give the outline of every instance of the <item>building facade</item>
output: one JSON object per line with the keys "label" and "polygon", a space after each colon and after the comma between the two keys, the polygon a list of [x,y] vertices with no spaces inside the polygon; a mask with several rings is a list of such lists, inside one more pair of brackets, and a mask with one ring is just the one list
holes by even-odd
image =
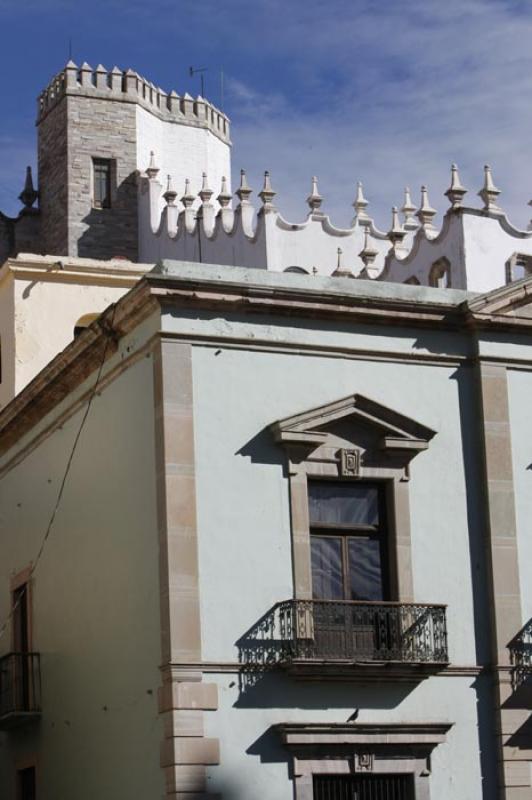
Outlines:
{"label": "building facade", "polygon": [[39,187],[27,173],[19,218],[0,217],[0,792],[13,800],[144,798],[248,800],[524,800],[532,793],[530,521],[532,327],[532,232],[515,230],[497,205],[498,191],[486,167],[480,208],[467,207],[457,170],[452,168],[448,210],[438,231],[425,188],[417,210],[408,193],[387,234],[376,229],[359,185],[351,229],[334,228],[313,179],[305,223],[288,224],[276,209],[270,176],[266,174],[256,215],[245,173],[231,201],[229,119],[204,99],[165,93],[135,73],[68,64],[39,98]]}
{"label": "building facade", "polygon": [[[4,695],[21,673],[32,712],[14,709],[2,715],[1,775],[9,794],[22,773],[33,768],[40,796],[203,798],[341,798],[348,796],[418,798],[524,798],[530,791],[529,714],[524,671],[513,667],[510,654],[527,652],[514,641],[532,612],[528,583],[530,316],[527,281],[485,296],[409,286],[168,263],[147,276],[78,336],[1,412],[2,620],[25,585],[29,668],[21,672],[3,659]],[[42,538],[88,399],[92,398],[53,530],[38,558]],[[18,608],[4,635],[20,638]]]}

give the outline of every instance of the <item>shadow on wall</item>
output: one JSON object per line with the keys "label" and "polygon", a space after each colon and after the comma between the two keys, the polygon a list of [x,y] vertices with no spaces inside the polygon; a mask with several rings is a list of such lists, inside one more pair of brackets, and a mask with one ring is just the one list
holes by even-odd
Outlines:
{"label": "shadow on wall", "polygon": [[256,463],[268,465],[279,465],[283,467],[283,477],[287,477],[286,464],[283,451],[274,440],[273,435],[270,429],[266,427],[244,444],[235,454],[240,456],[249,458],[252,463]]}
{"label": "shadow on wall", "polygon": [[77,242],[77,256],[98,259],[109,259],[115,257],[122,257],[136,262],[138,255],[137,185],[137,173],[133,172],[120,184],[112,194],[111,207],[107,208],[93,208],[81,221],[86,227],[81,234]]}

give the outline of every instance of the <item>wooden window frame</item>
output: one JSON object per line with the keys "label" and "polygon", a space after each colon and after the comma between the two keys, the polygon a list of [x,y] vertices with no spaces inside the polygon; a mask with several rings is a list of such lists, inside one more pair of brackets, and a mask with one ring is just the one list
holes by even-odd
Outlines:
{"label": "wooden window frame", "polygon": [[382,603],[396,599],[392,594],[392,585],[395,589],[397,585],[396,575],[392,576],[392,563],[395,568],[395,561],[392,557],[393,544],[390,540],[388,525],[388,516],[385,486],[380,481],[358,480],[354,481],[348,479],[327,481],[310,478],[307,484],[307,492],[309,483],[323,484],[329,482],[335,484],[349,485],[354,483],[358,486],[363,485],[376,487],[378,492],[379,526],[359,524],[344,525],[340,524],[315,524],[311,522],[309,513],[309,534],[311,543],[313,536],[329,536],[341,540],[343,587],[345,601],[351,601],[350,592],[351,579],[350,570],[349,548],[348,543],[350,539],[366,534],[371,538],[378,538],[381,561],[381,575],[383,590]]}
{"label": "wooden window frame", "polygon": [[[115,172],[114,159],[107,157],[93,156],[91,160],[91,202],[92,208],[99,211],[111,209],[114,203],[114,193],[113,189],[115,181],[114,182]],[[105,164],[108,169],[106,178],[107,182],[107,191],[108,203],[103,203],[98,202],[96,196],[96,172],[98,167]]]}
{"label": "wooden window frame", "polygon": [[[382,483],[386,501],[389,549],[389,595],[402,603],[414,603],[409,500],[409,462],[420,452],[426,449],[435,432],[423,425],[362,395],[355,394],[271,424],[274,439],[285,448],[289,486],[292,544],[293,595],[295,600],[313,600],[312,584],[308,480],[362,480]],[[347,433],[341,434],[335,429],[339,424]]]}

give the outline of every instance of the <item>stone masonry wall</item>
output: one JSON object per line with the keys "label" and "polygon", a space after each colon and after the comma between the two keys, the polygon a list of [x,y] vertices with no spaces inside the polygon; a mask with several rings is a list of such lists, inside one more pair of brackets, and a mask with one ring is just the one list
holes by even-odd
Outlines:
{"label": "stone masonry wall", "polygon": [[69,255],[68,238],[67,148],[67,99],[65,98],[55,106],[39,124],[38,135],[38,168],[40,196],[40,207],[43,221],[42,232],[42,250],[45,254],[56,255]]}
{"label": "stone masonry wall", "polygon": [[[138,247],[136,152],[136,106],[130,103],[79,96],[68,96],[66,100],[68,120],[68,255],[106,259],[119,255],[137,261]],[[114,160],[111,208],[105,209],[92,208],[92,158],[105,158]]]}

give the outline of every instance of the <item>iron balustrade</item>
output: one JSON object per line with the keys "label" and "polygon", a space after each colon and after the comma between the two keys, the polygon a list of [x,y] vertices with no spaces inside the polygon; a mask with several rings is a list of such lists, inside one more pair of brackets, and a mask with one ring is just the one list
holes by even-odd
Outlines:
{"label": "iron balustrade", "polygon": [[17,717],[24,717],[39,714],[41,710],[41,692],[40,657],[38,653],[10,653],[0,659],[0,727],[5,727],[7,723]]}
{"label": "iron balustrade", "polygon": [[508,645],[512,667],[512,682],[514,690],[518,688],[532,672],[532,618],[527,623]]}
{"label": "iron balustrade", "polygon": [[362,662],[439,663],[444,664],[448,662],[446,618],[445,605],[404,604],[393,602],[345,602],[310,600],[293,600],[280,603],[277,607],[279,616],[278,629],[281,638],[286,644],[286,654],[290,660],[338,660]]}

